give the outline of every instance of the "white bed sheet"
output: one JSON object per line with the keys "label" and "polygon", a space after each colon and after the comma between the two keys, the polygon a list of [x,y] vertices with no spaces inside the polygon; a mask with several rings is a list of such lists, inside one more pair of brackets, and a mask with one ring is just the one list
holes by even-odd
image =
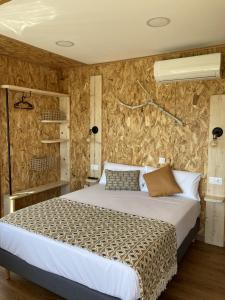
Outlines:
{"label": "white bed sheet", "polygon": [[[55,241],[40,235],[35,234],[8,224],[0,223],[0,247],[19,257],[29,263],[44,270],[54,273],[85,285],[100,292],[117,297],[123,300],[137,300],[140,296],[138,278],[136,272],[128,266],[119,262],[107,259],[83,249]],[[177,247],[179,247],[189,231],[193,228],[200,213],[200,205],[198,201],[190,200],[179,197],[174,197],[150,198],[147,193],[143,192],[115,191],[105,191],[103,185],[96,185],[91,187],[65,195],[62,197],[75,201],[92,204],[99,206],[146,217],[158,219],[171,223],[176,226],[177,240]]]}

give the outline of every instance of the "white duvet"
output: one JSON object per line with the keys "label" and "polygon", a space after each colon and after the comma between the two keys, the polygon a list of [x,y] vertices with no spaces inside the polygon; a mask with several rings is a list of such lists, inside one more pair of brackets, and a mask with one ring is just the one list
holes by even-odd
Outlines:
{"label": "white duvet", "polygon": [[[72,280],[109,295],[125,300],[137,300],[140,296],[138,278],[136,272],[130,267],[124,264],[101,257],[86,250],[55,241],[40,235],[35,234],[11,225],[0,223],[0,247],[19,257],[29,263],[44,270],[54,273]],[[146,217],[158,219],[171,223],[176,226],[177,240],[177,249],[179,247],[189,231],[193,228],[200,213],[200,204],[198,201],[186,199],[179,197],[172,197],[150,198],[146,192],[114,191],[105,191],[103,185],[97,185],[62,196],[71,200],[86,203]]]}

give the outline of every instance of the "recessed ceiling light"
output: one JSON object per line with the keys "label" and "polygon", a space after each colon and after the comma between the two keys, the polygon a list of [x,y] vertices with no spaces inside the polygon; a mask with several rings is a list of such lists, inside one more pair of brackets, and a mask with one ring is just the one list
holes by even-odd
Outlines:
{"label": "recessed ceiling light", "polygon": [[151,27],[162,27],[167,26],[170,22],[171,20],[169,18],[165,17],[154,17],[156,18],[152,18],[147,21],[147,25]]}
{"label": "recessed ceiling light", "polygon": [[56,41],[56,45],[60,46],[61,47],[70,47],[74,46],[74,43],[70,41],[66,41],[62,40],[60,41]]}

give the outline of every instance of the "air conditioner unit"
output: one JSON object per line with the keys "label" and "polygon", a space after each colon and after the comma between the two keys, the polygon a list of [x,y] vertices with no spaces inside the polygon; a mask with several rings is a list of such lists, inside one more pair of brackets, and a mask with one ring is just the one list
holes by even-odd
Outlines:
{"label": "air conditioner unit", "polygon": [[196,56],[175,59],[159,61],[155,62],[154,67],[154,77],[157,82],[165,82],[187,80],[195,80],[212,79],[221,78],[221,53],[214,53],[216,54],[211,54]]}

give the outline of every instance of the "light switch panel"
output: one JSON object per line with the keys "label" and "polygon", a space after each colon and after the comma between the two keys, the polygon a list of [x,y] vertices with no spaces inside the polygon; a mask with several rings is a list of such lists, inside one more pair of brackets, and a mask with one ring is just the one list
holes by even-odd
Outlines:
{"label": "light switch panel", "polygon": [[91,164],[91,170],[94,171],[98,171],[99,169],[99,168],[98,164]]}
{"label": "light switch panel", "polygon": [[162,165],[166,163],[166,158],[162,157],[159,157],[159,164],[161,165],[162,163]]}
{"label": "light switch panel", "polygon": [[209,177],[209,181],[208,179],[209,184],[216,185],[223,185],[223,178],[219,177]]}

